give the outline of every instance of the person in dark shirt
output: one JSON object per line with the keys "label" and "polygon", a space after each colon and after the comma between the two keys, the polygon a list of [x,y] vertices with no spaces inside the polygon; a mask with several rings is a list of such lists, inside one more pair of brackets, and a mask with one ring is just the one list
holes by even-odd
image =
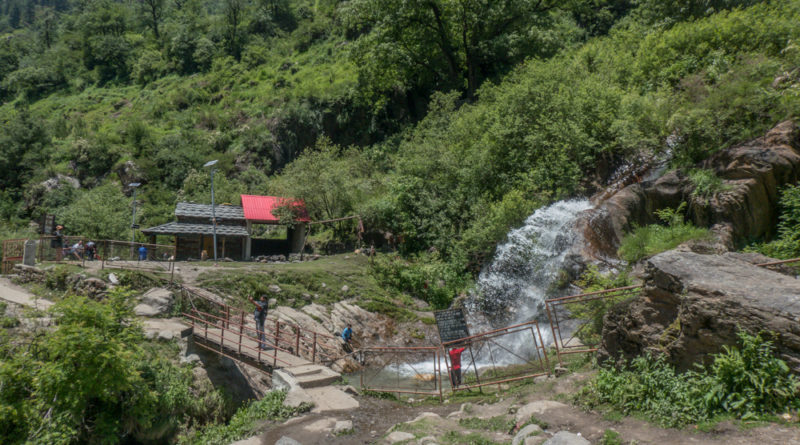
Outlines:
{"label": "person in dark shirt", "polygon": [[264,326],[268,310],[268,302],[265,295],[261,295],[258,302],[249,297],[249,301],[255,305],[254,315],[260,348],[265,350],[268,349],[265,342],[266,337],[264,331]]}
{"label": "person in dark shirt", "polygon": [[454,388],[461,385],[461,355],[465,349],[463,346],[459,348],[454,348],[449,351],[449,355],[451,363],[451,383]]}

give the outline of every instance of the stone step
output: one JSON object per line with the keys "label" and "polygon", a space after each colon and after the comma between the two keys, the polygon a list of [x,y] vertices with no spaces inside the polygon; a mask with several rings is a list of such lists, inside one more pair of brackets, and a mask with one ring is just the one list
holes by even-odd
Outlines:
{"label": "stone step", "polygon": [[303,365],[303,366],[288,368],[285,370],[294,377],[300,387],[305,388],[315,388],[329,385],[338,380],[342,376],[338,373],[333,371],[329,368],[319,365]]}

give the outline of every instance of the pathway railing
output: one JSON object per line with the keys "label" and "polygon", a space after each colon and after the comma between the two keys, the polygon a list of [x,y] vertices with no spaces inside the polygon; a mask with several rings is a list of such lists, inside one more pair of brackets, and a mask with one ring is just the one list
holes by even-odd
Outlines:
{"label": "pathway railing", "polygon": [[174,272],[175,246],[112,240],[97,241],[97,251],[102,262],[101,267],[107,268],[143,269],[164,272]]}
{"label": "pathway railing", "polygon": [[[550,368],[545,345],[537,321],[528,322],[482,333],[454,341],[442,343],[447,372],[453,391],[467,390],[494,385],[498,385],[550,374]],[[460,355],[461,369],[456,373],[450,355],[454,351]]]}
{"label": "pathway railing", "polygon": [[24,246],[27,239],[9,239],[2,242],[2,261],[0,264],[0,273],[5,274],[9,274],[13,269],[14,265],[23,261]]}
{"label": "pathway railing", "polygon": [[602,326],[602,317],[609,307],[619,302],[638,296],[642,287],[636,285],[550,299],[545,301],[546,309],[550,323],[555,347],[559,363],[563,365],[562,355],[595,352],[600,340],[600,330]]}
{"label": "pathway railing", "polygon": [[[264,332],[271,346],[314,363],[331,363],[346,355],[338,337],[308,329],[273,317],[266,317]],[[185,286],[181,286],[182,299],[189,302],[192,307],[185,315],[196,316],[196,313],[204,313],[223,324],[227,330],[231,325],[238,326],[247,326],[248,331],[256,333],[255,327],[248,326],[251,322],[255,326],[252,312],[229,305],[209,292]]]}
{"label": "pathway railing", "polygon": [[756,264],[756,266],[769,269],[776,268],[780,268],[784,266],[792,267],[796,273],[800,275],[800,258],[794,258],[790,259]]}

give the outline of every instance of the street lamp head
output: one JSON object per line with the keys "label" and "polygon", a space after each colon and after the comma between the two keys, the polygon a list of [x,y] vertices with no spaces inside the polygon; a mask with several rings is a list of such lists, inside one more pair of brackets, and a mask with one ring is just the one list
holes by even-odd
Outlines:
{"label": "street lamp head", "polygon": [[140,186],[142,184],[137,182],[135,183],[129,183],[128,186],[132,188],[135,188]]}
{"label": "street lamp head", "polygon": [[202,167],[210,167],[215,165],[216,163],[217,165],[218,160],[213,160],[208,162]]}

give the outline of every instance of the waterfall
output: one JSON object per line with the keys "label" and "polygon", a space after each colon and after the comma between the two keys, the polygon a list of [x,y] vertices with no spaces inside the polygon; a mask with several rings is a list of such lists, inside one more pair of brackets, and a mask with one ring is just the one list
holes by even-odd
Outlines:
{"label": "waterfall", "polygon": [[[467,298],[466,307],[474,333],[541,318],[544,305],[544,300],[548,298],[558,280],[568,253],[574,244],[582,241],[582,236],[574,231],[574,223],[580,213],[593,207],[588,200],[561,201],[537,210],[527,218],[523,226],[509,232],[505,243],[498,247],[493,261],[480,273],[475,291]],[[525,353],[531,345],[515,343],[529,343],[508,339],[505,343],[521,354]],[[545,323],[541,330],[546,345],[551,338],[549,325]],[[501,361],[514,363],[515,359],[507,354]]]}

